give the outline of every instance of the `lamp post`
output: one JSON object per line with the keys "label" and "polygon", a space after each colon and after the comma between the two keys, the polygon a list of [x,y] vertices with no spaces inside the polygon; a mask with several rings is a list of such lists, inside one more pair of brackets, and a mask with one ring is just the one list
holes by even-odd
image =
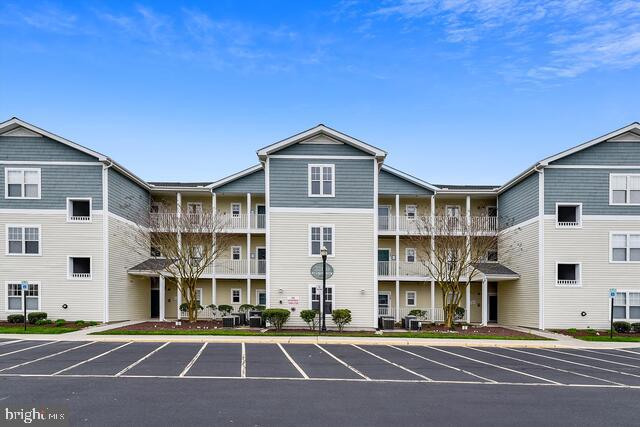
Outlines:
{"label": "lamp post", "polygon": [[320,301],[321,307],[322,320],[321,331],[326,332],[327,331],[326,327],[325,316],[325,298],[326,276],[326,267],[327,253],[328,253],[327,249],[324,245],[320,251],[322,258],[322,289]]}

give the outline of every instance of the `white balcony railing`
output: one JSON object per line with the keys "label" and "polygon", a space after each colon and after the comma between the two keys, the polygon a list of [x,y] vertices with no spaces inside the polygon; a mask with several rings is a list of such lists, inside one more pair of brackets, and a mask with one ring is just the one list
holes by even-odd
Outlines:
{"label": "white balcony railing", "polygon": [[577,286],[580,284],[578,280],[574,280],[558,279],[557,281],[557,285],[564,286]]}
{"label": "white balcony railing", "polygon": [[222,223],[222,229],[227,230],[243,230],[247,229],[248,221],[248,216],[245,214],[241,214],[239,215],[224,215],[221,217]]}
{"label": "white balcony railing", "polygon": [[393,307],[383,306],[379,306],[378,309],[378,315],[381,316],[390,317],[394,317],[395,313],[395,309]]}
{"label": "white balcony railing", "polygon": [[[211,217],[211,212],[203,212],[199,213],[182,213],[183,220],[187,220],[195,226],[201,225],[209,228],[216,227],[228,232],[246,230],[249,224],[253,230],[264,230],[266,227],[266,215],[260,214],[221,215],[214,221]],[[163,230],[171,230],[181,223],[177,219],[177,213],[150,213],[150,224],[152,228]]]}
{"label": "white balcony railing", "polygon": [[558,228],[575,228],[580,226],[580,223],[576,221],[570,221],[572,222],[564,221],[562,222],[558,222],[557,225]]}
{"label": "white balcony railing", "polygon": [[266,227],[266,215],[264,214],[251,214],[251,228],[254,229],[265,229]]}
{"label": "white balcony railing", "polygon": [[[472,216],[470,227],[466,226],[467,217],[461,216],[435,216],[433,226],[430,217],[400,216],[398,224],[398,231],[403,234],[429,233],[433,231],[437,234],[456,232],[462,233],[467,231],[472,233],[493,232],[498,232],[498,218],[486,216]],[[378,216],[378,230],[381,232],[396,232],[396,216]]]}
{"label": "white balcony railing", "polygon": [[70,216],[69,219],[70,222],[89,222],[91,221],[91,217],[89,216]]}
{"label": "white balcony railing", "polygon": [[378,261],[378,276],[381,277],[392,277],[396,275],[396,262],[394,261]]}
{"label": "white balcony railing", "polygon": [[254,259],[252,260],[251,261],[251,274],[254,275],[266,275],[266,260],[258,260]]}
{"label": "white balcony railing", "polygon": [[386,231],[395,231],[396,227],[395,226],[395,216],[379,216],[378,219],[378,230],[383,232]]}
{"label": "white balcony railing", "polygon": [[246,259],[235,260],[229,259],[218,259],[215,263],[215,275],[246,275],[248,267]]}
{"label": "white balcony railing", "polygon": [[[217,308],[213,309],[201,303],[203,306],[203,310],[198,310],[198,319],[218,319],[222,317],[222,313]],[[240,304],[227,304],[233,307],[232,313],[236,313],[240,311],[239,310]],[[180,310],[180,318],[183,319],[188,318],[188,312]]]}
{"label": "white balcony railing", "polygon": [[[444,310],[441,308],[436,308],[432,309],[430,308],[408,307],[400,307],[398,314],[398,318],[401,319],[409,315],[410,312],[414,310],[420,310],[424,312],[423,316],[418,318],[418,320],[426,322],[444,322]],[[395,317],[396,310],[394,307],[382,306],[378,306],[378,312],[379,316],[391,317]]]}
{"label": "white balcony railing", "polygon": [[91,273],[71,273],[71,277],[75,279],[90,279],[91,277]]}
{"label": "white balcony railing", "polygon": [[378,261],[378,277],[393,277],[397,276],[414,277],[428,277],[429,275],[427,269],[419,260],[412,263],[403,261],[400,261],[396,267],[396,261]]}

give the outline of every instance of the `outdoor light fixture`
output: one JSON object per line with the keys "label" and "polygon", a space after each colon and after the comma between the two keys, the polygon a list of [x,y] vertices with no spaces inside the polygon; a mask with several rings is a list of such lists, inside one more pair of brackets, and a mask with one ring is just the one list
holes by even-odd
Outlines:
{"label": "outdoor light fixture", "polygon": [[365,289],[361,289],[360,292],[363,296],[365,293]]}
{"label": "outdoor light fixture", "polygon": [[320,252],[322,259],[322,289],[320,301],[320,305],[322,316],[322,325],[321,329],[323,333],[327,331],[326,327],[325,314],[325,299],[326,277],[326,264],[327,256],[328,252],[326,247],[322,245]]}
{"label": "outdoor light fixture", "polygon": [[279,288],[278,291],[279,293],[283,293],[283,289],[281,288]]}

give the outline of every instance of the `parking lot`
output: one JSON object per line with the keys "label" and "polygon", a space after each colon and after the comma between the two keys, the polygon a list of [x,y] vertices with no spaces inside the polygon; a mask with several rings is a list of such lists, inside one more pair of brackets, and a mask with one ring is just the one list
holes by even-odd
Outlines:
{"label": "parking lot", "polygon": [[193,343],[38,341],[17,339],[0,341],[0,376],[85,378],[98,377],[193,379],[213,379],[377,382],[540,385],[566,387],[591,387],[640,388],[640,348],[614,350],[471,347],[431,347],[427,346],[276,344],[228,343]]}

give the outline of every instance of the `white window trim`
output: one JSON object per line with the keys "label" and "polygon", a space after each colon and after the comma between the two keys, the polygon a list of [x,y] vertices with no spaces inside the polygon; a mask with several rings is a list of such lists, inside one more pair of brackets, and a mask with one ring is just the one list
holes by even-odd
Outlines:
{"label": "white window trim", "polygon": [[418,219],[416,218],[418,217],[417,213],[418,211],[417,209],[417,205],[413,204],[408,204],[410,205],[405,205],[405,211],[404,213],[407,218],[409,217],[409,210],[411,207],[414,211],[414,218]]}
{"label": "white window trim", "polygon": [[196,300],[198,300],[197,295],[198,297],[198,292],[200,296],[200,305],[203,305],[203,288],[199,287],[200,288],[196,288]]}
{"label": "white window trim", "polygon": [[[617,293],[626,293],[625,304],[626,309],[625,316],[628,316],[630,312],[629,297],[628,293],[640,293],[640,289],[624,289],[622,290],[617,290]],[[627,317],[623,318],[619,318],[613,317],[614,321],[619,321],[636,322],[640,322],[640,318],[631,318]],[[611,303],[609,303],[609,318],[611,318]]]}
{"label": "white window trim", "polygon": [[[11,199],[24,200],[22,199],[31,200],[37,200],[41,199],[41,181],[42,181],[40,168],[5,168],[5,199]],[[21,197],[9,196],[8,185],[9,187],[8,176],[10,171],[23,171],[22,194],[25,195],[24,182],[24,172],[29,171],[34,171],[38,172],[38,197],[29,197],[23,196]]]}
{"label": "white window trim", "polygon": [[[9,284],[21,284],[22,280],[17,281],[13,281],[9,280],[10,281],[5,281],[4,293],[5,299],[5,303],[4,307],[6,312],[15,313],[22,313],[25,311],[23,309],[15,310],[7,308],[9,307],[8,301],[9,299],[8,292],[8,288]],[[26,280],[30,284],[38,285],[38,308],[35,310],[31,310],[27,309],[27,313],[32,312],[36,312],[41,311],[41,299],[42,287],[40,281]],[[24,301],[22,294],[21,296],[21,300]]]}
{"label": "white window trim", "polygon": [[[93,274],[94,270],[93,267],[92,256],[78,255],[67,255],[67,279],[75,281],[89,281],[93,280]],[[90,273],[89,277],[73,277],[71,269],[71,258],[89,258],[90,264]]]}
{"label": "white window trim", "polygon": [[[42,232],[40,224],[6,224],[5,233],[6,239],[5,237],[6,253],[4,253],[8,256],[16,256],[20,257],[24,256],[29,257],[38,256],[42,256]],[[15,228],[23,228],[23,243],[22,247],[23,253],[17,254],[13,253],[9,253],[9,228]],[[25,253],[25,249],[26,241],[24,233],[24,228],[37,228],[38,230],[39,243],[38,246],[38,254],[29,254]]]}
{"label": "white window trim", "polygon": [[[230,304],[243,304],[242,301],[242,289],[240,288],[233,288],[231,289],[230,290]],[[237,303],[233,301],[233,297],[234,291],[238,291],[239,293],[239,302]]]}
{"label": "white window trim", "polygon": [[[230,251],[231,258],[230,256],[230,258],[232,261],[237,260],[242,260],[242,246],[231,246]],[[240,258],[236,259],[234,257],[234,249],[239,249],[239,254]]]}
{"label": "white window trim", "polygon": [[[91,223],[93,218],[92,211],[93,213],[92,201],[91,197],[66,197],[67,215],[67,223]],[[72,220],[72,216],[71,203],[71,202],[75,201],[89,201],[89,215],[88,220]]]}
{"label": "white window trim", "polygon": [[[556,261],[555,266],[555,275],[554,282],[556,287],[574,288],[578,288],[582,287],[582,273],[583,275],[582,267],[582,263],[575,261]],[[576,284],[558,284],[558,268],[559,264],[571,264],[578,265],[578,275]]]}
{"label": "white window trim", "polygon": [[[319,197],[323,198],[328,197],[335,197],[335,185],[336,181],[335,170],[335,164],[308,164],[308,197]],[[332,179],[331,194],[323,194],[323,167],[330,167],[332,172]],[[311,168],[314,167],[320,167],[320,194],[312,194],[312,181]]]}
{"label": "white window trim", "polygon": [[327,255],[328,258],[332,258],[335,257],[336,249],[336,230],[334,224],[309,224],[307,236],[308,240],[308,252],[310,257],[321,257],[321,254],[312,254],[312,250],[311,229],[315,227],[320,227],[321,247],[322,248],[324,241],[323,236],[324,232],[324,228],[332,228],[332,253]]}
{"label": "white window trim", "polygon": [[[312,288],[316,287],[318,291],[322,292],[322,283],[318,284],[310,284],[308,287],[308,308],[312,310]],[[332,294],[332,310],[335,310],[337,306],[336,303],[336,299],[335,286],[332,284],[326,284],[324,288],[332,289],[331,296]],[[328,316],[332,313],[327,313]],[[319,306],[322,308],[322,305]]]}
{"label": "white window trim", "polygon": [[[417,291],[413,290],[409,290],[405,291],[405,306],[408,307],[416,307],[417,305]],[[413,293],[414,295],[414,304],[409,304],[408,302],[410,293]]]}
{"label": "white window trim", "polygon": [[388,297],[388,303],[387,308],[391,308],[393,307],[392,300],[392,292],[390,291],[378,291],[378,294],[381,295],[387,295]]}
{"label": "white window trim", "polygon": [[[636,174],[630,173],[623,174],[609,173],[609,205],[616,206],[640,206],[640,203],[630,203],[630,194],[629,177],[634,176],[640,176],[640,174]],[[612,177],[616,176],[622,176],[626,177],[627,184],[626,187],[627,196],[626,197],[627,203],[614,203],[613,200]]]}
{"label": "white window trim", "polygon": [[457,216],[450,216],[454,218],[462,218],[462,212],[461,205],[457,204],[459,205],[445,205],[445,217],[450,217],[449,215],[448,214],[449,208],[454,208],[455,206],[458,210],[459,215]]}
{"label": "white window trim", "polygon": [[[405,262],[410,263],[415,263],[417,260],[417,250],[414,248],[407,247],[406,249],[405,247]],[[409,261],[408,256],[409,258],[409,252],[411,249],[414,253],[414,261]]]}
{"label": "white window trim", "polygon": [[265,304],[266,302],[266,293],[267,294],[265,289],[256,289],[255,292],[255,298],[256,304],[254,305],[260,305],[260,300],[259,296],[262,292],[263,293],[265,294]]}
{"label": "white window trim", "polygon": [[203,213],[203,203],[201,202],[187,202],[186,207],[187,205],[187,214],[192,214],[191,210],[190,212],[190,207],[193,206],[198,206],[200,207],[199,212],[200,214]]}
{"label": "white window trim", "polygon": [[[556,203],[555,216],[555,229],[578,229],[582,228],[582,217],[583,219],[582,210],[582,202],[563,202],[559,203]],[[558,220],[558,211],[559,207],[578,207],[577,220],[578,218],[577,225],[559,226],[560,222]]]}
{"label": "white window trim", "polygon": [[[630,261],[630,248],[629,239],[630,235],[640,235],[640,231],[611,231],[609,234],[609,263],[614,264],[640,264],[640,261]],[[612,240],[614,235],[627,235],[626,257],[627,261],[613,261],[613,251]]]}
{"label": "white window trim", "polygon": [[239,202],[234,202],[230,203],[230,214],[231,216],[235,215],[233,214],[234,208],[233,210],[234,205],[236,205],[240,208],[238,209],[239,213],[238,216],[241,216],[242,214],[242,204]]}

